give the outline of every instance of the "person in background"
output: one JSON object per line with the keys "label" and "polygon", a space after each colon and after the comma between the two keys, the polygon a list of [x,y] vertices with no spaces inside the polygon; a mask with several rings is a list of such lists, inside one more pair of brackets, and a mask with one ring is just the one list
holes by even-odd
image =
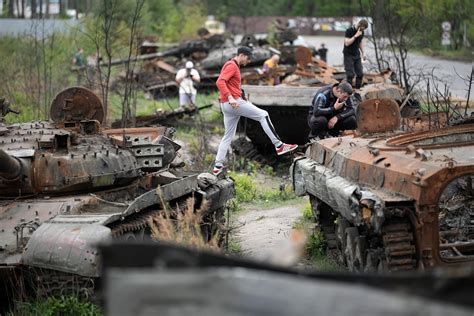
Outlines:
{"label": "person in background", "polygon": [[200,76],[198,72],[194,67],[194,64],[190,61],[185,63],[185,68],[181,69],[177,72],[175,80],[179,85],[179,103],[181,108],[184,108],[188,106],[195,107],[197,91],[194,85],[200,82]]}
{"label": "person in background", "polygon": [[344,65],[346,73],[347,82],[351,84],[353,83],[354,74],[356,77],[355,88],[360,89],[362,85],[363,74],[362,61],[366,59],[365,55],[363,43],[364,31],[368,26],[367,20],[363,19],[358,22],[357,26],[356,24],[347,29],[345,34],[343,54],[344,56]]}
{"label": "person in background", "polygon": [[266,60],[263,65],[263,72],[267,77],[267,84],[270,85],[276,85],[280,84],[280,78],[277,71],[278,65],[280,58],[281,57],[277,54],[273,54],[272,57]]}
{"label": "person in background", "polygon": [[324,86],[317,91],[313,99],[308,115],[308,124],[310,128],[310,133],[308,137],[310,141],[325,138],[329,135],[334,137],[339,135],[341,131],[357,129],[357,125],[354,106],[350,97],[354,91],[348,82],[343,82],[338,84]]}
{"label": "person in background", "polygon": [[241,80],[240,67],[249,64],[253,56],[252,49],[246,46],[238,47],[237,55],[223,65],[219,76],[216,82],[219,93],[220,106],[223,114],[225,131],[222,139],[220,143],[215,161],[215,165],[212,172],[216,177],[224,170],[223,165],[228,149],[236,131],[239,120],[241,116],[259,121],[264,131],[271,141],[275,148],[277,155],[281,155],[293,152],[297,149],[298,145],[283,143],[277,135],[269,117],[268,112],[257,107],[247,100],[243,94],[241,87]]}
{"label": "person in background", "polygon": [[81,67],[85,66],[84,52],[83,48],[78,48],[77,52],[75,53],[73,57],[72,64],[77,67]]}
{"label": "person in background", "polygon": [[72,66],[73,64],[72,70],[76,72],[77,76],[77,84],[78,86],[82,84],[83,79],[85,71],[85,65],[86,65],[84,56],[84,52],[83,48],[78,48],[77,52],[74,55],[72,61]]}
{"label": "person in background", "polygon": [[320,59],[327,63],[327,53],[328,49],[326,48],[324,43],[322,43],[320,48],[317,51],[318,56],[319,54]]}

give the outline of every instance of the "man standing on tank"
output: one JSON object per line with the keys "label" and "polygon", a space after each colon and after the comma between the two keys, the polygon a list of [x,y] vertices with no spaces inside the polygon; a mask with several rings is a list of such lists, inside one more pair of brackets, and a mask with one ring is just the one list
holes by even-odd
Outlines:
{"label": "man standing on tank", "polygon": [[219,92],[219,97],[220,105],[224,118],[224,125],[225,131],[217,152],[213,174],[217,176],[224,170],[223,165],[228,149],[236,131],[239,120],[241,116],[258,121],[261,125],[264,131],[275,147],[277,155],[281,155],[295,151],[299,145],[291,144],[284,144],[276,133],[267,111],[260,109],[247,100],[241,89],[241,80],[240,67],[249,64],[253,56],[252,49],[246,46],[238,47],[237,55],[223,65],[219,76],[216,82]]}
{"label": "man standing on tank", "polygon": [[353,79],[356,75],[355,89],[360,89],[362,85],[363,73],[362,61],[366,58],[363,44],[364,30],[368,28],[368,24],[367,20],[363,19],[356,24],[352,26],[346,30],[345,34],[343,54],[344,56],[344,65],[346,73],[347,81],[348,83],[353,84]]}

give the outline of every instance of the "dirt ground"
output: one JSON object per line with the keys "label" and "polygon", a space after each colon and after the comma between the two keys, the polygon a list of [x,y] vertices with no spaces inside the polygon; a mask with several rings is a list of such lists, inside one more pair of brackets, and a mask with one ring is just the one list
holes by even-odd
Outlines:
{"label": "dirt ground", "polygon": [[[307,199],[298,199],[290,201],[282,202],[278,205],[270,207],[260,207],[258,203],[252,204],[247,203],[244,207],[245,210],[232,216],[232,226],[235,227],[232,234],[232,238],[238,245],[240,250],[239,255],[246,258],[265,261],[283,265],[293,265],[298,263],[301,256],[300,250],[302,249],[301,240],[295,242],[291,240],[291,232],[294,225],[302,216],[302,210],[307,202]],[[284,172],[281,174],[271,176],[259,172],[253,176],[260,190],[278,190],[281,185],[287,186],[291,185],[288,173]],[[181,145],[180,158],[188,164],[186,165],[193,167],[193,158],[188,149],[190,145],[189,140],[174,140]],[[208,145],[214,155],[220,140],[220,135],[214,135],[208,139]],[[283,169],[288,170],[289,166],[284,166]]]}
{"label": "dirt ground", "polygon": [[301,200],[296,204],[266,209],[261,209],[253,207],[249,207],[246,211],[237,215],[233,222],[235,227],[237,227],[233,236],[241,249],[241,255],[248,258],[276,263],[286,264],[289,256],[292,256],[293,244],[290,237],[290,233],[295,222],[301,217],[303,208],[305,204],[305,200]]}

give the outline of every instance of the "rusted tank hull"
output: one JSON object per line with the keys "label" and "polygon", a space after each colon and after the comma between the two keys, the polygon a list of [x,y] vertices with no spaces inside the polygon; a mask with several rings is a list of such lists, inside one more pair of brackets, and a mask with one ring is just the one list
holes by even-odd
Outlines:
{"label": "rusted tank hull", "polygon": [[[51,290],[50,294],[64,294],[60,287],[71,285],[69,293],[74,293],[74,285],[83,284],[87,290],[94,290],[94,280],[99,277],[100,257],[97,250],[99,244],[115,239],[137,241],[151,238],[153,226],[150,222],[153,217],[167,212],[174,214],[185,208],[193,211],[200,210],[199,225],[205,242],[216,236],[219,227],[224,221],[224,211],[227,201],[235,195],[233,182],[230,178],[218,179],[212,175],[204,173],[186,174],[180,169],[185,163],[175,160],[180,146],[171,139],[173,131],[163,127],[102,130],[100,126],[101,114],[94,109],[102,107],[98,98],[84,110],[76,107],[83,107],[91,91],[76,87],[59,94],[54,100],[52,112],[54,122],[36,122],[16,124],[8,127],[0,134],[0,195],[0,274],[7,275],[9,270],[33,271],[32,281],[41,285],[38,289]],[[6,278],[14,283],[16,272]],[[45,286],[50,280],[52,285],[50,289]]]}
{"label": "rusted tank hull", "polygon": [[413,133],[392,137],[366,138],[349,136],[336,139],[327,139],[311,144],[304,158],[294,161],[291,172],[296,193],[310,195],[314,213],[320,220],[321,229],[328,233],[328,246],[339,252],[343,260],[355,271],[426,269],[438,266],[461,265],[474,262],[474,212],[472,180],[474,176],[474,125],[465,125],[432,132]]}

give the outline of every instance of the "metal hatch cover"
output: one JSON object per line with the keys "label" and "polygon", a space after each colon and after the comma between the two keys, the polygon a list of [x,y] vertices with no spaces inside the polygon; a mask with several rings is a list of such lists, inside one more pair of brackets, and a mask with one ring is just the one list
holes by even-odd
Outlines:
{"label": "metal hatch cover", "polygon": [[357,127],[360,132],[365,133],[370,133],[385,132],[399,129],[401,118],[398,104],[393,99],[373,99],[362,102],[357,108]]}
{"label": "metal hatch cover", "polygon": [[88,89],[81,87],[72,87],[64,90],[57,94],[52,102],[50,112],[50,117],[55,123],[74,122],[78,122],[84,120],[98,120],[102,125],[104,118],[104,111],[102,103],[98,96]]}

